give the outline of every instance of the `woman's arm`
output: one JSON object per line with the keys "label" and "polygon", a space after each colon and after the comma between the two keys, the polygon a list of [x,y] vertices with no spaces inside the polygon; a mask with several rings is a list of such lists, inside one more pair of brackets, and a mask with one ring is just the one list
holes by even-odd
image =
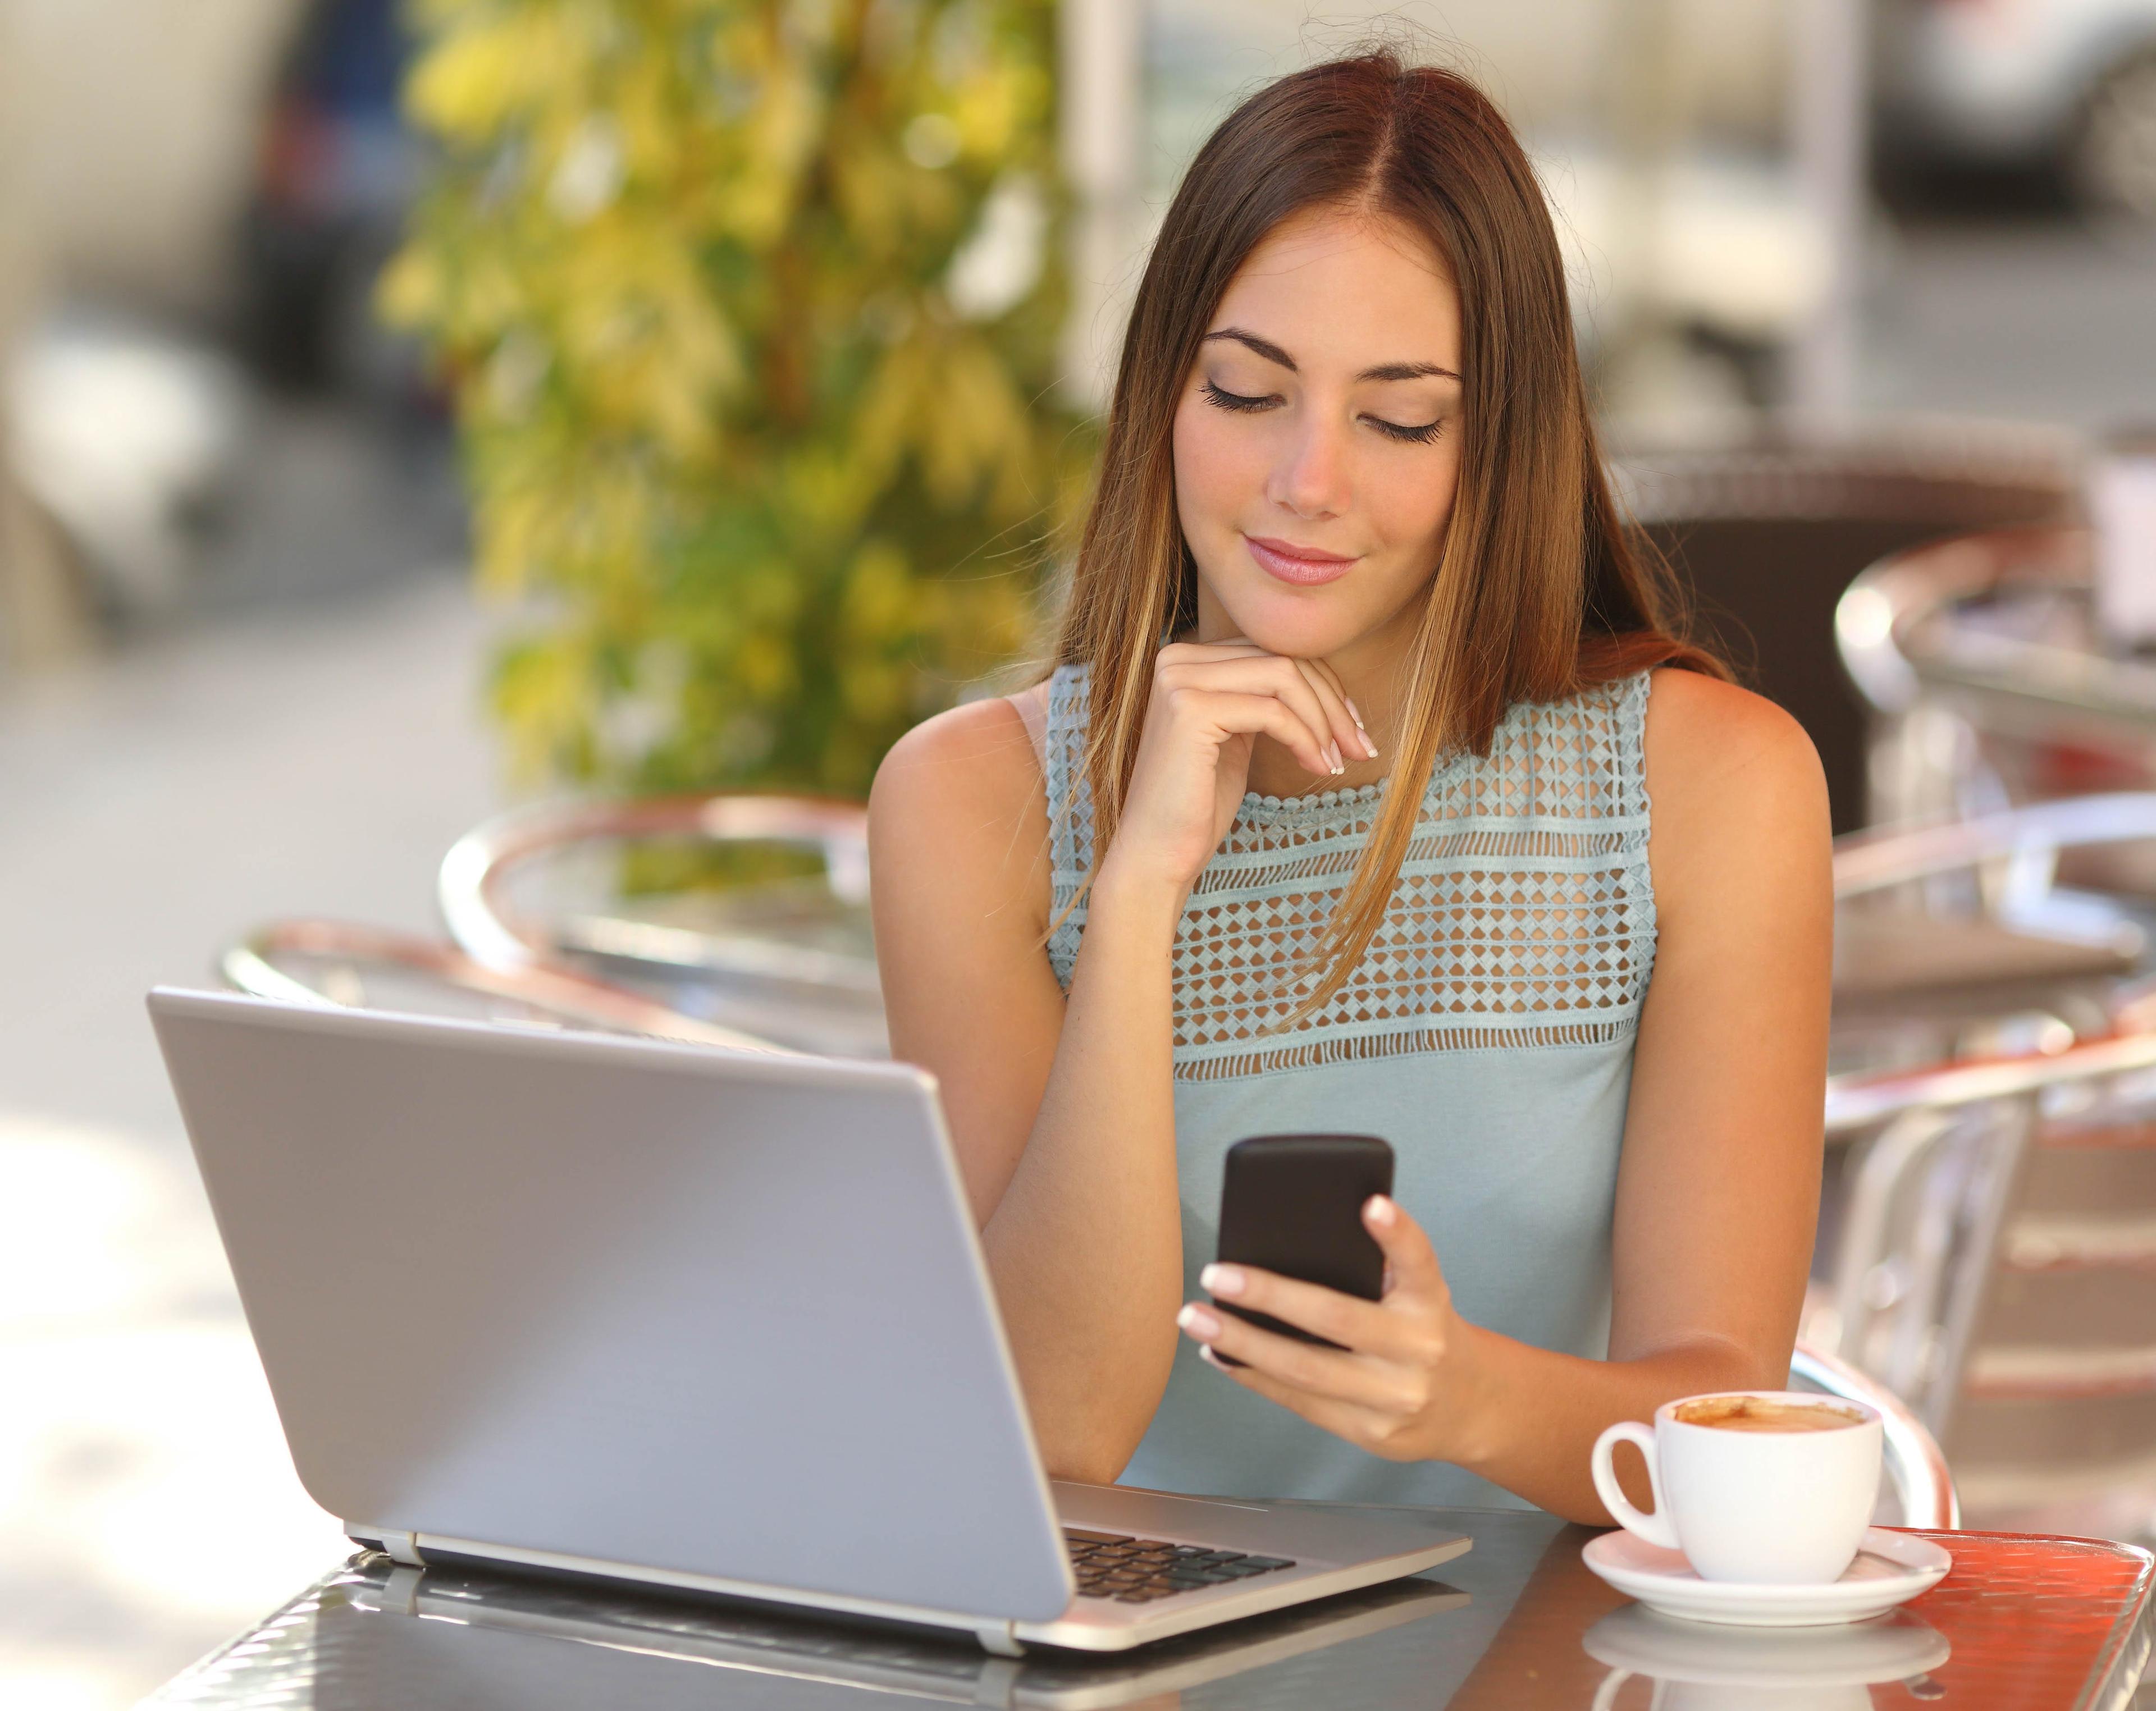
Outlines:
{"label": "woman's arm", "polygon": [[1270,731],[1309,761],[1325,761],[1309,728],[1332,715],[1353,735],[1345,710],[1308,686],[1295,665],[1245,647],[1167,649],[1122,831],[1099,869],[1066,1005],[1042,948],[1050,905],[1045,787],[1017,711],[1001,699],[970,704],[926,723],[895,746],[877,776],[870,813],[874,923],[894,1055],[936,1073],[1043,1458],[1055,1476],[1106,1483],[1119,1474],[1158,1406],[1173,1360],[1182,1268],[1171,1073],[1171,949],[1184,896],[1240,801],[1252,734]]}
{"label": "woman's arm", "polygon": [[1662,1401],[1697,1391],[1784,1386],[1809,1264],[1818,1192],[1833,925],[1827,797],[1815,753],[1794,721],[1759,697],[1691,674],[1658,673],[1647,716],[1646,772],[1653,815],[1650,853],[1659,927],[1656,962],[1637,1037],[1615,1212],[1610,1358],[1595,1361],[1536,1349],[1466,1323],[1453,1310],[1438,1263],[1421,1231],[1388,1202],[1374,1202],[1368,1219],[1394,1273],[1394,1286],[1376,1305],[1238,1267],[1208,1286],[1345,1345],[1340,1355],[1268,1335],[1195,1304],[1183,1312],[1187,1330],[1250,1365],[1229,1375],[1381,1455],[1457,1462],[1568,1519],[1609,1524],[1587,1473],[1590,1445],[1613,1421],[1649,1418]]}
{"label": "woman's arm", "polygon": [[1052,1475],[1105,1483],[1116,1478],[1157,1406],[1172,1361],[1182,1268],[1170,1086],[1168,958],[1174,918],[1163,906],[1094,896],[1067,1005],[1040,943],[1050,922],[1045,789],[1021,721],[1005,701],[968,704],[916,730],[894,748],[878,774],[870,808],[875,930],[895,1057],[932,1068],[937,1077],[1044,1460]]}

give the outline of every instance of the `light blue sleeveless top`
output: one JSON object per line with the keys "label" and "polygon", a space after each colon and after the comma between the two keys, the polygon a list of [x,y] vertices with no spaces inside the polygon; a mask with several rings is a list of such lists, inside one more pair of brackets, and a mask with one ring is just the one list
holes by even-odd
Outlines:
{"label": "light blue sleeveless top", "polygon": [[[1263,1031],[1294,1008],[1292,966],[1315,950],[1376,819],[1386,784],[1291,799],[1250,794],[1187,902],[1173,951],[1174,1099],[1186,1299],[1204,1299],[1198,1271],[1214,1258],[1224,1153],[1244,1136],[1300,1130],[1375,1134],[1396,1149],[1396,1198],[1430,1236],[1460,1312],[1470,1321],[1541,1348],[1607,1358],[1614,1201],[1638,1017],[1652,966],[1656,930],[1641,744],[1650,679],[1645,673],[1553,704],[1516,704],[1499,725],[1490,755],[1440,757],[1424,791],[1419,822],[1381,929],[1343,991],[1289,1032]],[[1163,1401],[1122,1480],[1146,1487],[1223,1495],[1519,1508],[1523,1500],[1450,1463],[1395,1463],[1351,1446],[1211,1370],[1182,1338]],[[1093,862],[1091,807],[1084,771],[1088,671],[1065,665],[1050,680],[1045,745],[1055,912],[1077,895]],[[1053,934],[1050,959],[1067,991],[1086,918],[1082,899]]]}

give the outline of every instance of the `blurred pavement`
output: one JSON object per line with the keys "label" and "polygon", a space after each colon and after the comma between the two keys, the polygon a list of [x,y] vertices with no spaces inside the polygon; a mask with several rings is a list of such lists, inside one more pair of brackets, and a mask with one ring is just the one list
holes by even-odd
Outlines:
{"label": "blurred pavement", "polygon": [[445,847],[495,802],[494,763],[475,707],[485,628],[467,597],[434,484],[333,412],[284,411],[268,424],[232,535],[201,592],[216,617],[0,695],[0,1703],[13,1711],[105,1711],[131,1703],[341,1556],[341,1536],[298,1488],[193,1172],[141,1002],[154,981],[213,985],[213,957],[236,930],[277,912],[325,913],[428,930],[434,867]]}

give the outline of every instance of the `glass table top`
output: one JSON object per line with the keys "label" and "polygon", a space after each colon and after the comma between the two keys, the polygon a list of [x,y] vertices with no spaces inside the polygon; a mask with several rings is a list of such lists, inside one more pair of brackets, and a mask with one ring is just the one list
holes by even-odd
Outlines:
{"label": "glass table top", "polygon": [[1956,1555],[1955,1570],[1923,1598],[1871,1623],[1815,1630],[1726,1630],[1661,1619],[1602,1585],[1579,1560],[1589,1533],[1537,1513],[1459,1511],[1454,1519],[1476,1539],[1471,1553],[1424,1575],[1104,1658],[1037,1650],[1020,1659],[993,1657],[963,1641],[608,1584],[398,1566],[372,1552],[357,1556],[145,1703],[151,1707],[290,1708],[325,1711],[687,1711],[690,1707],[782,1711],[868,1711],[868,1698],[957,1705],[1192,1711],[1326,1707],[1344,1711],[1567,1711],[1857,1710],[1867,1706],[1962,1705],[1995,1711],[2116,1711],[2130,1699],[2150,1647],[2151,1557],[2124,1545],[2030,1535],[1964,1533],[1933,1535]]}

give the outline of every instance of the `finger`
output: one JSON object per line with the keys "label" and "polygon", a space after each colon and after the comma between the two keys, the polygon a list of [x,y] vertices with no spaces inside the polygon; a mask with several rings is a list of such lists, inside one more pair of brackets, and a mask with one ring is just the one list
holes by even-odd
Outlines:
{"label": "finger", "polygon": [[1178,1314],[1178,1325],[1194,1341],[1300,1391],[1370,1408],[1381,1409],[1394,1401],[1396,1387],[1386,1370],[1351,1352],[1320,1347],[1252,1325],[1234,1315],[1193,1303]]}
{"label": "finger", "polygon": [[1344,683],[1337,672],[1327,660],[1315,658],[1307,663],[1322,674],[1337,693],[1371,758],[1377,758],[1378,751],[1374,738],[1368,730],[1364,715],[1348,693]]}
{"label": "finger", "polygon": [[1321,752],[1327,756],[1327,764],[1314,770],[1324,774],[1344,771],[1346,752],[1362,752],[1351,743],[1348,751],[1341,750],[1323,701],[1296,662],[1283,656],[1260,653],[1225,659],[1178,663],[1156,674],[1156,680],[1170,689],[1194,688],[1275,696],[1306,725]]}
{"label": "finger", "polygon": [[1233,1367],[1223,1363],[1209,1350],[1201,1348],[1199,1356],[1223,1376],[1293,1412],[1313,1424],[1353,1443],[1367,1444],[1373,1440],[1380,1416],[1354,1403],[1311,1392],[1283,1382],[1254,1366]]}
{"label": "finger", "polygon": [[1348,712],[1344,694],[1315,660],[1296,658],[1293,663],[1322,706],[1335,747],[1350,761],[1375,757],[1375,747]]}
{"label": "finger", "polygon": [[1240,1264],[1214,1263],[1204,1268],[1199,1281],[1215,1298],[1245,1309],[1260,1312],[1354,1350],[1385,1358],[1401,1358],[1408,1353],[1399,1316],[1375,1304],[1322,1286]]}
{"label": "finger", "polygon": [[1329,746],[1323,746],[1308,723],[1277,697],[1257,692],[1200,689],[1186,684],[1174,687],[1173,704],[1176,712],[1207,721],[1219,735],[1265,735],[1293,754],[1301,764],[1317,774],[1327,776],[1336,771]]}
{"label": "finger", "polygon": [[1363,1222],[1383,1253],[1394,1281],[1385,1300],[1389,1306],[1396,1299],[1435,1304],[1445,1300],[1449,1293],[1435,1252],[1419,1224],[1388,1196],[1372,1196],[1363,1208]]}

